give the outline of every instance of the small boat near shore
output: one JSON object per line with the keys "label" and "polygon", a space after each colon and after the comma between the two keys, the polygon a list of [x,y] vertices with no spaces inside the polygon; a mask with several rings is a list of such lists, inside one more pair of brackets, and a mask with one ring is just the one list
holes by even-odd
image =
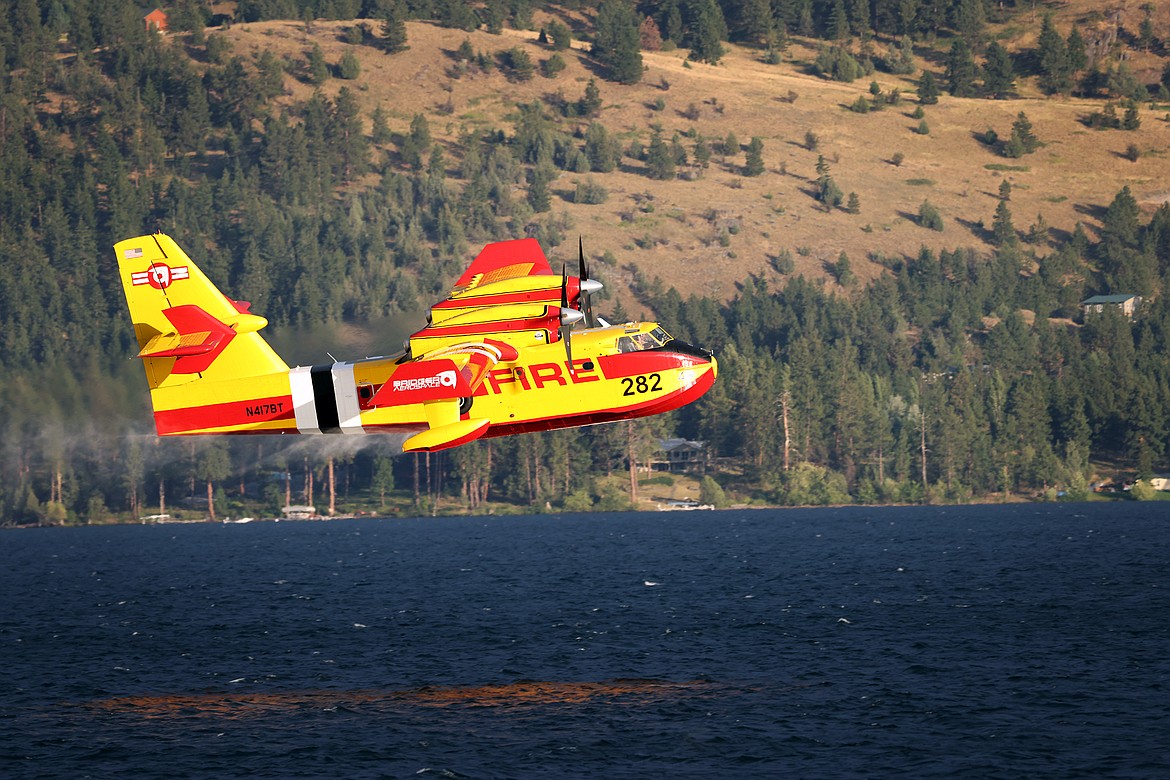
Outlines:
{"label": "small boat near shore", "polygon": [[706,510],[715,510],[714,505],[701,503],[690,499],[685,499],[681,500],[668,500],[657,504],[657,511],[683,511]]}

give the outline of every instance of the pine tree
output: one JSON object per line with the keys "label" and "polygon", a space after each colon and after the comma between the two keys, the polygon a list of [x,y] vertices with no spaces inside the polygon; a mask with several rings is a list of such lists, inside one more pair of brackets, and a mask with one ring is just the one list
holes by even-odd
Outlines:
{"label": "pine tree", "polygon": [[629,0],[603,0],[596,17],[596,29],[591,54],[601,63],[609,79],[624,84],[634,84],[641,80],[643,68],[640,50],[639,21]]}
{"label": "pine tree", "polygon": [[844,0],[834,0],[827,22],[826,35],[828,39],[840,42],[847,40],[850,36],[850,27],[848,17],[846,12]]}
{"label": "pine tree", "polygon": [[977,73],[977,67],[973,58],[970,48],[962,38],[956,38],[953,42],[948,57],[946,73],[947,88],[951,95],[958,97],[971,97],[975,95],[975,80]]}
{"label": "pine tree", "polygon": [[307,56],[307,70],[310,83],[317,85],[324,83],[329,77],[330,73],[328,65],[325,60],[324,55],[319,45],[314,44]]}
{"label": "pine tree", "polygon": [[765,167],[762,156],[763,150],[763,143],[761,138],[757,136],[752,138],[746,153],[746,162],[744,172],[745,176],[753,177],[761,174],[765,171]]}
{"label": "pine tree", "polygon": [[407,32],[405,26],[405,11],[398,0],[385,0],[380,6],[379,19],[382,23],[383,27],[379,43],[384,52],[390,54],[398,53],[407,50]]}
{"label": "pine tree", "polygon": [[1046,240],[1049,232],[1049,226],[1043,215],[1038,212],[1036,220],[1029,228],[1025,239],[1032,244],[1040,244]]}
{"label": "pine tree", "polygon": [[471,31],[477,29],[479,25],[479,20],[471,6],[461,0],[439,0],[437,15],[438,21],[441,27]]}
{"label": "pine tree", "polygon": [[700,135],[696,137],[693,153],[693,158],[696,164],[703,169],[709,167],[711,152],[710,147],[704,136]]}
{"label": "pine tree", "polygon": [[528,175],[529,188],[527,195],[527,200],[534,212],[543,212],[549,210],[551,203],[549,185],[556,177],[556,170],[549,164],[540,164],[529,170]]}
{"label": "pine tree", "polygon": [[535,67],[529,54],[524,48],[518,46],[507,50],[504,54],[509,79],[518,82],[523,82],[531,79],[535,71]]}
{"label": "pine tree", "polygon": [[1139,25],[1138,40],[1143,52],[1148,52],[1157,42],[1150,14],[1150,6],[1147,6],[1143,20]]}
{"label": "pine tree", "polygon": [[741,150],[739,142],[734,132],[729,131],[727,135],[723,140],[721,147],[723,156],[732,155],[738,155]]}
{"label": "pine tree", "polygon": [[986,53],[986,59],[983,70],[984,76],[984,91],[996,99],[1007,99],[1015,90],[1015,77],[1010,56],[1005,48],[996,42],[992,42],[988,47]]}
{"label": "pine tree", "polygon": [[578,112],[580,116],[589,117],[593,117],[597,115],[603,105],[599,89],[594,78],[590,78],[586,86],[582,97],[578,102]]}
{"label": "pine tree", "polygon": [[685,148],[681,142],[680,134],[675,132],[671,140],[670,152],[676,166],[686,166],[688,163],[688,155]]}
{"label": "pine tree", "polygon": [[824,77],[848,83],[860,77],[865,70],[858,61],[844,48],[840,46],[832,46],[822,46],[819,51],[813,67],[815,72]]}
{"label": "pine tree", "polygon": [[1075,73],[1084,70],[1088,63],[1088,58],[1085,42],[1078,29],[1075,25],[1070,32],[1066,42],[1066,51],[1067,63],[1070,73]]}
{"label": "pine tree", "polygon": [[1070,92],[1072,85],[1072,67],[1070,63],[1068,49],[1064,41],[1054,27],[1051,15],[1047,13],[1043,19],[1038,41],[1038,57],[1041,72],[1040,85],[1049,94]]}
{"label": "pine tree", "polygon": [[340,180],[347,183],[365,174],[369,166],[369,146],[363,131],[359,105],[352,91],[347,87],[343,87],[339,92],[330,117],[329,134],[334,141],[339,159],[338,173]]}
{"label": "pine tree", "polygon": [[592,122],[587,129],[585,135],[584,152],[593,171],[605,173],[615,169],[618,159],[618,151],[616,143],[612,141],[606,128],[598,122]]}
{"label": "pine tree", "polygon": [[1013,123],[1011,137],[1012,141],[1017,141],[1025,154],[1030,154],[1037,150],[1040,145],[1038,138],[1034,135],[1031,122],[1022,110]]}
{"label": "pine tree", "polygon": [[361,73],[361,67],[360,62],[356,55],[351,51],[347,50],[342,56],[338,65],[338,76],[343,79],[348,80],[353,80],[358,78]]}
{"label": "pine tree", "polygon": [[686,0],[686,9],[689,20],[684,37],[683,44],[690,48],[689,59],[712,64],[717,64],[725,52],[721,42],[727,38],[727,27],[721,10],[715,0]]}
{"label": "pine tree", "polygon": [[1139,215],[1140,211],[1137,202],[1127,184],[1117,194],[1107,208],[1102,221],[1102,242],[1128,247],[1136,247],[1140,231]]}
{"label": "pine tree", "polygon": [[981,38],[985,21],[983,0],[958,0],[958,2],[952,5],[953,13],[953,26],[968,43],[975,44]]}
{"label": "pine tree", "polygon": [[572,39],[571,32],[568,26],[558,21],[554,20],[548,24],[548,35],[550,43],[554,51],[564,51],[571,48]]}
{"label": "pine tree", "polygon": [[679,1],[675,1],[667,3],[665,12],[661,19],[661,27],[666,39],[678,45],[682,40],[684,29],[682,15]]}
{"label": "pine tree", "polygon": [[829,209],[839,207],[844,199],[844,194],[833,179],[828,165],[822,156],[818,156],[817,171],[819,175],[817,182],[817,199]]}
{"label": "pine tree", "polygon": [[849,16],[852,29],[855,34],[860,35],[864,37],[872,33],[872,25],[870,8],[870,4],[868,0],[849,0]]}
{"label": "pine tree", "polygon": [[549,79],[554,78],[567,67],[562,56],[558,52],[541,62],[541,72],[544,77]]}
{"label": "pine tree", "polygon": [[429,124],[425,116],[419,112],[412,119],[409,134],[402,140],[401,152],[404,162],[409,166],[417,169],[422,167],[422,157],[429,149],[431,142],[431,136],[429,130]]}
{"label": "pine tree", "polygon": [[1012,221],[1012,215],[1006,201],[1000,201],[996,209],[993,221],[992,233],[994,242],[997,246],[1004,247],[1015,246],[1018,242],[1017,234]]}
{"label": "pine tree", "polygon": [[744,0],[743,4],[738,15],[737,34],[737,39],[754,44],[775,44],[777,36],[774,24],[770,0]]}
{"label": "pine tree", "polygon": [[925,105],[930,105],[937,104],[940,92],[936,79],[932,71],[924,70],[923,74],[919,82],[917,91],[919,103]]}
{"label": "pine tree", "polygon": [[944,230],[944,224],[943,219],[937,208],[926,199],[919,207],[918,216],[918,222],[920,226],[940,232]]}
{"label": "pine tree", "polygon": [[675,177],[675,160],[670,148],[662,137],[661,127],[655,125],[647,152],[646,160],[649,178],[659,180],[667,180]]}
{"label": "pine tree", "polygon": [[1139,112],[1137,104],[1133,101],[1129,101],[1127,105],[1125,113],[1121,121],[1121,129],[1133,131],[1139,129],[1141,124]]}
{"label": "pine tree", "polygon": [[511,21],[513,29],[522,30],[527,30],[532,28],[533,0],[510,0],[511,17]]}
{"label": "pine tree", "polygon": [[491,34],[496,35],[502,34],[504,24],[507,14],[507,10],[505,0],[487,0],[482,10],[483,19],[486,31]]}

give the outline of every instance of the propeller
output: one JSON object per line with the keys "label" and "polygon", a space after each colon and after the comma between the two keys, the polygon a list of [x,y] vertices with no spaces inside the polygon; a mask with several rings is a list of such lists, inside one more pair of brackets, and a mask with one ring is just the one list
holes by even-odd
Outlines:
{"label": "propeller", "polygon": [[589,278],[583,248],[582,239],[579,235],[579,265],[580,287],[579,301],[581,312],[584,316],[586,328],[596,328],[599,324],[598,319],[594,316],[591,303],[591,294],[602,289],[603,285],[599,282]]}
{"label": "propeller", "polygon": [[562,270],[562,277],[560,311],[560,320],[561,324],[558,330],[560,338],[565,346],[567,360],[571,373],[575,371],[572,360],[571,347],[571,332],[573,325],[585,319],[586,315],[575,309],[570,308],[568,304],[567,281],[568,283],[567,266],[563,265]]}

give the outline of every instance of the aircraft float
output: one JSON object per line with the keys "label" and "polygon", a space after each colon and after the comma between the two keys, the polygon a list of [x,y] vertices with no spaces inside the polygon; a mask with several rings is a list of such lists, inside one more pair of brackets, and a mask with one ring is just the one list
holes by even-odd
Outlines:
{"label": "aircraft float", "polygon": [[119,241],[114,248],[150,391],[157,432],[161,436],[203,434],[328,434],[407,433],[403,451],[437,451],[483,438],[604,423],[662,413],[695,401],[713,385],[718,365],[711,353],[673,338],[655,322],[607,323],[593,314],[590,296],[602,288],[588,273],[579,243],[579,277],[554,273],[535,238],[488,243],[446,297],[430,309],[426,325],[408,338],[402,354],[290,368],[258,333],[268,321],[219,291],[172,238],[160,233]]}

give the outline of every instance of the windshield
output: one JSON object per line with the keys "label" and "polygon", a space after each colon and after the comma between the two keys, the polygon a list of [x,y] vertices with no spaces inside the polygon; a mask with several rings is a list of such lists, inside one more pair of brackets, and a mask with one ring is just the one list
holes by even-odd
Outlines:
{"label": "windshield", "polygon": [[661,327],[655,327],[652,331],[644,333],[636,333],[620,337],[616,343],[620,352],[630,352],[657,349],[672,339]]}

